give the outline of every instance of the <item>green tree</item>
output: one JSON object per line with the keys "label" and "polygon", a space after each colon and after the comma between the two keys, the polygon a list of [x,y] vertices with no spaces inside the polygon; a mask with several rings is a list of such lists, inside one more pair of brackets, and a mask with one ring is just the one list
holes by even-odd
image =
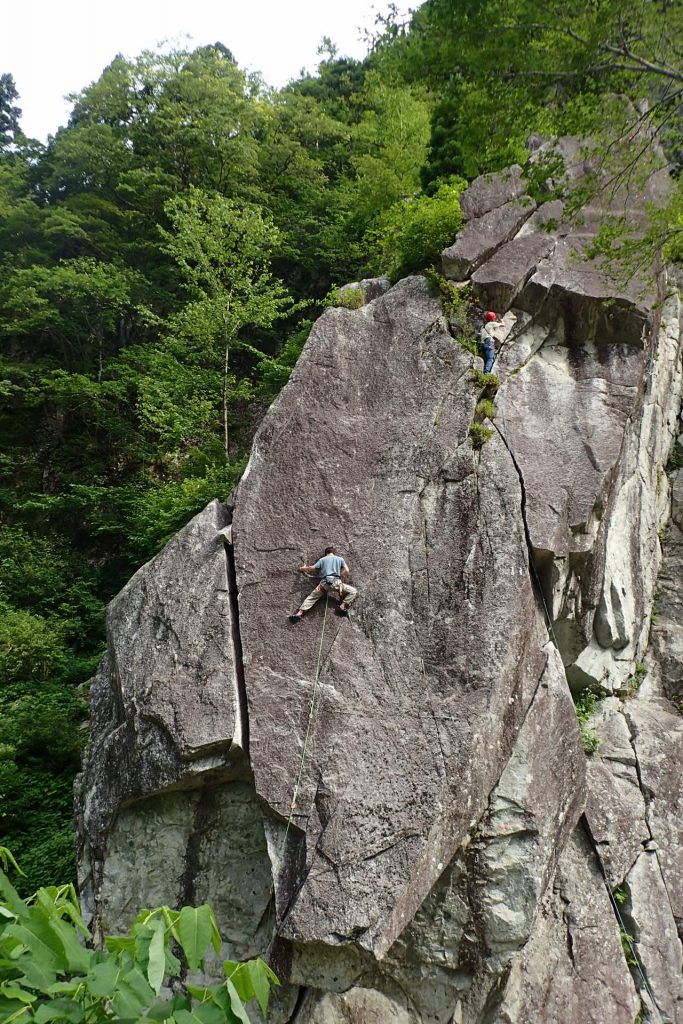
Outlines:
{"label": "green tree", "polygon": [[334,190],[332,199],[341,205],[346,215],[338,221],[330,245],[343,253],[350,239],[356,242],[356,259],[362,264],[368,257],[364,237],[373,224],[380,221],[385,211],[396,203],[416,197],[420,190],[420,169],[425,159],[429,125],[429,116],[426,98],[420,90],[389,79],[372,70],[365,77],[363,97],[364,113],[351,130],[349,172]]}
{"label": "green tree", "polygon": [[0,301],[4,307],[0,325],[0,337],[16,339],[30,337],[36,354],[57,356],[61,366],[68,370],[93,373],[101,381],[106,356],[118,347],[122,320],[133,315],[135,284],[135,275],[126,269],[97,261],[90,257],[79,257],[49,266],[35,265],[8,273],[0,286]]}
{"label": "green tree", "polygon": [[[622,122],[650,121],[655,131],[664,131],[682,105],[677,83],[683,80],[680,51],[683,34],[683,13],[678,3],[639,1],[627,5],[621,0],[603,0],[590,4],[545,0],[541,4],[527,0],[429,0],[417,10],[408,26],[391,21],[378,50],[407,77],[424,79],[459,105],[455,127],[463,152],[463,170],[469,175],[506,164],[523,150],[523,141],[531,130],[594,130],[603,126],[601,99],[617,92],[626,98],[648,100],[645,112],[634,115],[633,107],[622,103]],[[435,111],[434,126],[442,113]]]}
{"label": "green tree", "polygon": [[5,73],[0,76],[0,152],[15,143],[20,132],[19,119],[22,111],[13,102],[19,98],[12,74]]}
{"label": "green tree", "polygon": [[433,196],[423,196],[408,202],[400,202],[388,210],[379,228],[374,232],[372,241],[376,252],[377,268],[390,275],[393,280],[424,269],[437,260],[443,250],[454,238],[463,222],[459,198],[467,183],[462,179],[454,179],[449,184],[441,184]]}
{"label": "green tree", "polygon": [[168,202],[166,211],[172,226],[171,230],[161,229],[165,249],[178,263],[190,300],[171,322],[170,327],[196,361],[215,358],[218,351],[222,357],[222,416],[225,459],[229,461],[229,400],[237,381],[230,371],[231,348],[249,346],[242,333],[248,327],[268,327],[283,314],[288,302],[286,289],[270,272],[270,254],[277,237],[275,226],[255,205],[236,202],[192,188],[187,194]]}

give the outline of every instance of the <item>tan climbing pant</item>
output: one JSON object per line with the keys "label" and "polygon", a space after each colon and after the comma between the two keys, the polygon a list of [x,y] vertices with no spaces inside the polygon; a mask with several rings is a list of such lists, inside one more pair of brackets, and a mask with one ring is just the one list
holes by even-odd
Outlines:
{"label": "tan climbing pant", "polygon": [[330,598],[338,600],[343,600],[344,605],[348,607],[355,599],[357,595],[357,589],[350,585],[342,582],[333,584],[323,583],[319,584],[304,601],[300,607],[299,611],[303,613],[312,608],[326,592]]}

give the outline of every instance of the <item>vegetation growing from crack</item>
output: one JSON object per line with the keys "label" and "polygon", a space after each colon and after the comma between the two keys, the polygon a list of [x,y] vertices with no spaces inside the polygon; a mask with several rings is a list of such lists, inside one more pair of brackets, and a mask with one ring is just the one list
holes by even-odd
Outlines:
{"label": "vegetation growing from crack", "polygon": [[484,425],[484,419],[494,420],[496,413],[495,403],[490,399],[484,398],[479,400],[475,408],[474,417],[469,429],[469,435],[473,449],[480,450],[483,446],[492,436],[493,432],[492,428]]}
{"label": "vegetation growing from crack", "polygon": [[[477,316],[481,313],[479,306],[472,299],[470,284],[460,287],[447,279],[433,266],[426,271],[425,276],[433,293],[439,298],[452,335],[463,348],[474,356],[478,355],[478,347],[476,337]],[[474,450],[479,452],[492,436],[493,430],[482,423],[486,419],[493,420],[497,414],[493,399],[498,389],[499,381],[495,374],[486,374],[479,370],[472,368],[469,381],[483,392],[474,410],[473,420],[469,428],[469,437]]]}
{"label": "vegetation growing from crack", "polygon": [[586,754],[591,755],[597,751],[601,742],[598,735],[589,723],[595,712],[600,699],[593,691],[586,688],[575,701],[575,706],[583,748]]}
{"label": "vegetation growing from crack", "polygon": [[490,399],[485,398],[480,400],[475,408],[475,422],[480,422],[487,418],[493,420],[496,415],[496,408],[494,402]]}
{"label": "vegetation growing from crack", "polygon": [[461,287],[445,278],[435,267],[431,267],[424,273],[431,290],[439,299],[451,333],[460,346],[474,356],[478,355],[478,347],[476,339],[477,315],[480,311],[479,306],[473,301],[470,283]]}
{"label": "vegetation growing from crack", "polygon": [[647,672],[646,666],[638,660],[635,664],[634,671],[627,679],[625,683],[625,688],[627,697],[631,697],[636,694]]}
{"label": "vegetation growing from crack", "polygon": [[489,441],[493,434],[492,428],[487,427],[482,424],[474,421],[470,426],[469,431],[469,436],[474,450],[479,451],[483,448],[484,444]]}
{"label": "vegetation growing from crack", "polygon": [[353,310],[361,308],[365,302],[365,293],[363,288],[359,287],[354,288],[350,287],[344,287],[342,288],[335,288],[330,291],[325,301],[328,306]]}
{"label": "vegetation growing from crack", "polygon": [[667,475],[673,473],[683,467],[683,449],[678,444],[674,444],[666,466]]}
{"label": "vegetation growing from crack", "polygon": [[482,392],[481,398],[493,398],[497,392],[500,386],[500,379],[493,373],[485,373],[477,369],[472,369],[469,378],[474,387]]}

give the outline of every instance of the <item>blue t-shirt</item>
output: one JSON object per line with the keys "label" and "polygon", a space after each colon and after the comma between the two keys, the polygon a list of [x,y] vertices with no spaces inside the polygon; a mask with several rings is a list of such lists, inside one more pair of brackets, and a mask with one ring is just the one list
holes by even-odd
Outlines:
{"label": "blue t-shirt", "polygon": [[314,566],[318,571],[322,581],[332,583],[341,578],[341,570],[347,567],[344,559],[334,554],[327,554],[318,560]]}

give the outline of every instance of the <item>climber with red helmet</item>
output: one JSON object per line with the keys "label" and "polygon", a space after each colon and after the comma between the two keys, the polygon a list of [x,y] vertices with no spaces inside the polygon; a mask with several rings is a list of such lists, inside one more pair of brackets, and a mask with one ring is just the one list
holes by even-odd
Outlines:
{"label": "climber with red helmet", "polygon": [[481,353],[484,360],[484,373],[490,372],[496,357],[495,346],[494,348],[495,328],[501,324],[496,313],[488,311],[485,315],[485,322],[480,332],[479,340]]}

